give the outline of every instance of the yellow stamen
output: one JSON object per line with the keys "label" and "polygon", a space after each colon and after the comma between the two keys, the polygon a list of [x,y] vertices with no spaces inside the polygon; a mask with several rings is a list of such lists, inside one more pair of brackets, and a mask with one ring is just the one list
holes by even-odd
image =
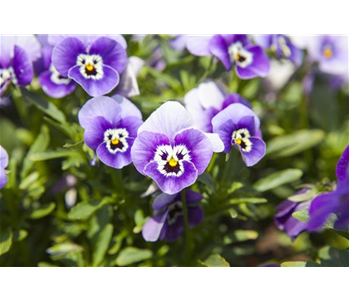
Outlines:
{"label": "yellow stamen", "polygon": [[325,58],[330,58],[331,57],[333,53],[332,53],[331,49],[327,49],[329,48],[323,50],[323,56],[327,57]]}
{"label": "yellow stamen", "polygon": [[94,70],[94,66],[90,64],[88,64],[87,66],[86,64],[86,69],[89,71],[93,71]]}
{"label": "yellow stamen", "polygon": [[113,145],[115,145],[119,144],[119,140],[118,139],[114,139],[111,141]]}
{"label": "yellow stamen", "polygon": [[173,158],[171,158],[169,162],[169,164],[171,167],[175,167],[178,163],[178,161]]}
{"label": "yellow stamen", "polygon": [[240,57],[239,53],[238,55],[237,53],[235,56],[235,59],[239,61]]}
{"label": "yellow stamen", "polygon": [[241,144],[242,140],[241,142],[241,139],[238,139],[234,141],[238,144]]}

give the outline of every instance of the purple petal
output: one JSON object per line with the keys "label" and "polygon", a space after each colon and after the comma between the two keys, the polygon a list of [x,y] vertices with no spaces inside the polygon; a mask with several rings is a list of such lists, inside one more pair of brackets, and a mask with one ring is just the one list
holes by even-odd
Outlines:
{"label": "purple petal", "polygon": [[188,212],[189,226],[191,227],[195,227],[199,225],[202,221],[204,217],[204,215],[203,211],[200,207],[196,206],[194,207],[188,207]]}
{"label": "purple petal", "polygon": [[170,46],[176,50],[182,51],[186,48],[187,36],[185,35],[178,35],[173,38],[175,39],[169,40],[169,42]]}
{"label": "purple petal", "polygon": [[154,242],[158,240],[159,238],[168,214],[168,210],[166,210],[166,211],[160,214],[158,214],[149,219],[143,227],[142,231],[142,235],[145,240],[150,242]]}
{"label": "purple petal", "polygon": [[107,165],[114,168],[119,169],[123,168],[125,166],[129,165],[132,161],[130,152],[130,148],[132,145],[132,140],[130,139],[126,139],[129,144],[129,148],[124,152],[117,152],[114,154],[110,153],[106,146],[106,143],[103,143],[98,146],[97,151],[97,155],[102,162]]}
{"label": "purple petal", "polygon": [[109,97],[100,96],[100,97],[93,98],[86,102],[79,112],[78,116],[80,125],[85,128],[94,117],[100,116],[104,117],[108,122],[114,126],[120,121],[121,117],[121,107],[116,101]]}
{"label": "purple petal", "polygon": [[1,168],[0,169],[0,191],[7,183],[7,175],[5,169]]}
{"label": "purple petal", "polygon": [[194,129],[187,129],[176,135],[175,140],[175,145],[185,145],[189,151],[189,156],[190,154],[191,161],[195,166],[199,176],[204,172],[211,160],[213,153],[213,149],[212,145],[210,141],[201,131]]}
{"label": "purple petal", "polygon": [[203,36],[186,36],[186,46],[189,52],[194,55],[199,56],[210,56],[211,54],[209,48],[210,41],[212,37],[212,35],[207,35]]}
{"label": "purple petal", "polygon": [[8,166],[9,158],[6,150],[0,145],[0,169],[4,169]]}
{"label": "purple petal", "polygon": [[131,150],[131,154],[133,162],[136,168],[141,174],[146,175],[144,170],[146,166],[149,162],[153,160],[158,145],[170,145],[170,142],[166,135],[161,134],[144,131],[140,133],[138,129],[138,136],[135,141]]}
{"label": "purple petal", "polygon": [[169,195],[167,194],[163,193],[161,194],[155,198],[155,199],[152,206],[154,210],[155,211],[159,211],[166,207],[166,206],[172,202],[178,197],[181,195],[177,194]]}
{"label": "purple petal", "polygon": [[256,77],[266,77],[269,72],[270,68],[270,64],[269,60],[267,56],[264,52],[262,48],[256,45],[250,45],[245,47],[245,49],[251,53],[252,53],[253,57],[252,58],[252,63],[244,68],[240,67],[241,66],[236,66],[236,70],[239,77],[243,79],[250,79]]}
{"label": "purple petal", "polygon": [[75,66],[69,70],[68,77],[72,78],[83,87],[86,92],[91,96],[96,97],[104,95],[112,91],[116,87],[119,82],[119,75],[116,70],[106,65],[103,65],[103,77],[100,79],[94,79],[90,78],[90,79],[86,78],[81,74],[80,70],[80,66]]}
{"label": "purple petal", "polygon": [[46,71],[42,73],[41,73],[39,77],[39,83],[45,93],[49,96],[53,98],[58,98],[56,99],[62,98],[70,94],[75,90],[76,84],[73,80],[68,84],[58,84],[54,83],[51,79],[52,74],[50,71]]}
{"label": "purple petal", "polygon": [[142,115],[140,110],[138,109],[136,105],[134,105],[131,101],[124,97],[119,95],[115,95],[111,97],[113,99],[120,105],[121,109],[121,118],[125,118],[131,116],[138,117],[136,118],[142,119]]}
{"label": "purple petal", "polygon": [[221,124],[218,128],[214,129],[215,133],[217,133],[219,136],[224,145],[224,151],[225,153],[229,153],[231,149],[232,145],[232,132],[236,130],[236,126],[233,122],[232,120],[227,120],[225,123]]}
{"label": "purple petal", "polygon": [[[128,132],[130,138],[133,138],[133,140],[137,137],[137,133],[138,129],[141,125],[143,122],[140,118],[132,116],[128,116],[130,117],[123,118],[118,124],[117,127],[120,128],[125,128]],[[133,142],[132,143],[133,145]]]}
{"label": "purple petal", "polygon": [[308,224],[308,230],[312,231],[316,231],[320,229],[326,222],[329,215],[336,212],[337,203],[340,201],[336,192],[332,192],[328,193],[325,193],[317,196],[312,202],[309,211],[309,216],[310,218]]}
{"label": "purple petal", "polygon": [[54,47],[52,54],[52,62],[55,67],[59,73],[66,77],[67,77],[70,69],[76,65],[78,55],[86,52],[84,45],[80,40],[76,38],[71,37],[63,40]]}
{"label": "purple petal", "polygon": [[175,241],[183,235],[184,231],[184,220],[183,216],[179,216],[174,224],[170,225],[167,223],[165,223],[165,225],[161,234],[160,238],[168,242],[172,242]]}
{"label": "purple petal", "polygon": [[186,129],[194,126],[194,122],[193,118],[189,112],[179,103],[174,101],[168,101],[162,105],[154,112],[150,116],[139,129],[139,133],[146,131],[160,133],[165,135],[172,141],[177,133],[184,129]]}
{"label": "purple petal", "polygon": [[349,146],[347,146],[345,150],[343,152],[337,164],[336,168],[336,172],[337,180],[340,182],[345,181],[348,179],[349,173],[348,175],[349,169]]}
{"label": "purple petal", "polygon": [[223,109],[227,107],[232,104],[239,103],[244,105],[251,109],[252,109],[251,104],[245,99],[240,95],[236,93],[231,93],[233,94],[230,94],[225,98],[223,103],[222,108]]}
{"label": "purple petal", "polygon": [[123,72],[127,64],[127,55],[125,49],[118,43],[114,40],[104,37],[100,37],[92,44],[89,50],[89,54],[96,54],[101,56],[103,60],[103,64],[109,66],[114,69],[119,73]]}
{"label": "purple petal", "polygon": [[262,139],[254,137],[249,138],[249,139],[252,144],[251,147],[252,147],[250,151],[248,152],[244,151],[241,149],[240,151],[241,153],[246,166],[250,167],[256,164],[265,156],[266,150],[266,145]]}
{"label": "purple petal", "polygon": [[272,43],[272,39],[273,35],[268,34],[266,35],[254,35],[253,37],[257,45],[261,46],[262,48],[266,49],[270,48]]}
{"label": "purple petal", "polygon": [[34,76],[33,68],[32,63],[28,57],[26,51],[20,47],[16,45],[15,44],[14,48],[13,67],[17,82],[17,85],[22,86],[24,86],[30,84]]}
{"label": "purple petal", "polygon": [[104,139],[104,134],[106,130],[114,128],[115,127],[104,118],[104,117],[99,116],[94,118],[89,121],[85,128],[84,137],[85,142],[89,148],[96,150],[100,144],[103,143]]}
{"label": "purple petal", "polygon": [[49,35],[48,37],[48,41],[50,45],[54,46],[64,40],[65,38],[72,37],[79,39],[84,45],[86,49],[90,47],[94,41],[101,37],[106,37],[114,40],[117,42],[125,49],[127,48],[127,44],[125,39],[122,35],[108,34],[87,35],[65,34],[62,34],[58,35]]}
{"label": "purple petal", "polygon": [[220,35],[216,35],[211,39],[209,47],[211,53],[221,61],[227,70],[228,71],[230,71],[232,67],[232,64],[228,50],[228,46],[225,39]]}
{"label": "purple petal", "polygon": [[198,173],[193,163],[187,161],[183,161],[183,166],[184,170],[182,175],[178,177],[174,176],[169,176],[167,177],[161,173],[158,169],[158,163],[154,161],[148,164],[144,169],[144,173],[150,177],[155,180],[158,185],[163,192],[169,194],[174,194],[180,192],[184,188],[189,186],[195,183],[196,179],[197,179]]}
{"label": "purple petal", "polygon": [[186,195],[186,202],[189,204],[193,204],[199,202],[203,199],[203,196],[199,193],[188,189],[185,191]]}

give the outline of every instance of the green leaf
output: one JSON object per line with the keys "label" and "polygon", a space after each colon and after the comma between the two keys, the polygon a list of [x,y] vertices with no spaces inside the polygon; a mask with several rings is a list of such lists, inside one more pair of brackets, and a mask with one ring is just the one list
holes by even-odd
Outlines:
{"label": "green leaf", "polygon": [[24,159],[23,166],[21,172],[21,177],[22,179],[27,176],[34,163],[33,161],[29,159],[30,156],[36,153],[42,152],[46,150],[49,144],[50,140],[49,130],[47,126],[43,125],[39,134],[30,148],[25,158]]}
{"label": "green leaf", "polygon": [[83,248],[81,246],[74,243],[68,242],[64,242],[66,243],[57,244],[51,247],[46,250],[47,253],[53,256],[59,256],[64,255],[70,252],[82,252],[83,250]]}
{"label": "green leaf", "polygon": [[281,263],[281,267],[305,267],[307,262],[305,261],[288,261],[290,262],[285,262]]}
{"label": "green leaf", "polygon": [[273,189],[280,186],[297,180],[301,177],[303,173],[301,170],[297,169],[285,169],[287,170],[280,171],[272,174],[268,176],[257,181],[253,186],[257,191],[262,192]]}
{"label": "green leaf", "polygon": [[207,267],[230,267],[230,264],[221,256],[217,254],[212,254],[203,262],[200,263]]}
{"label": "green leaf", "polygon": [[102,201],[98,200],[94,200],[89,202],[82,202],[73,207],[69,213],[68,214],[68,218],[71,220],[85,220],[89,218],[92,214],[105,205],[109,203],[110,203],[110,198],[106,197]]}
{"label": "green leaf", "polygon": [[0,231],[0,256],[4,254],[10,250],[12,243],[12,239],[13,235],[11,230],[8,228],[9,229],[4,229]]}
{"label": "green leaf", "polygon": [[308,210],[306,209],[304,210],[300,210],[292,213],[292,216],[299,221],[304,223],[308,222],[309,218]]}
{"label": "green leaf", "polygon": [[38,267],[59,267],[57,265],[47,262],[39,262],[38,265]]}
{"label": "green leaf", "polygon": [[53,212],[56,206],[57,205],[53,202],[43,205],[39,208],[32,211],[29,217],[32,219],[37,219],[42,218],[48,215]]}
{"label": "green leaf", "polygon": [[152,257],[152,251],[148,249],[140,249],[132,247],[127,247],[122,250],[116,260],[116,264],[120,266],[125,266],[143,261]]}
{"label": "green leaf", "polygon": [[315,146],[322,141],[325,135],[323,131],[319,130],[301,130],[297,132],[289,135],[279,136],[269,141],[267,147],[267,155],[273,155],[273,158],[288,157],[306,150],[311,148]]}
{"label": "green leaf", "polygon": [[321,265],[325,267],[349,267],[349,251],[348,249],[344,250],[337,249],[329,246],[325,246],[324,248],[320,249],[319,253],[319,257],[321,261]]}
{"label": "green leaf", "polygon": [[41,153],[31,154],[29,158],[33,161],[43,161],[47,160],[60,158],[67,157],[75,157],[79,158],[81,157],[81,153],[71,150],[67,150],[59,149],[55,151],[50,151]]}
{"label": "green leaf", "polygon": [[256,198],[252,197],[250,198],[233,198],[228,201],[229,204],[240,204],[244,203],[255,204],[260,204],[269,202],[264,198]]}
{"label": "green leaf", "polygon": [[34,172],[30,174],[25,178],[23,179],[19,186],[19,187],[21,190],[25,190],[29,188],[32,184],[36,182],[40,175],[38,172]]}
{"label": "green leaf", "polygon": [[112,237],[113,229],[113,225],[109,223],[105,226],[104,226],[97,239],[97,240],[93,254],[93,266],[97,266],[101,264],[107,251]]}
{"label": "green leaf", "polygon": [[215,188],[214,181],[212,177],[209,173],[206,172],[204,173],[198,177],[198,181],[199,181],[203,183],[209,187],[211,191],[215,191]]}
{"label": "green leaf", "polygon": [[61,123],[65,123],[66,119],[64,113],[57,108],[54,104],[49,101],[45,100],[35,93],[33,93],[24,88],[21,89],[23,95],[33,104],[39,109],[43,112],[48,115],[55,120]]}
{"label": "green leaf", "polygon": [[295,202],[301,202],[313,199],[317,194],[319,192],[317,188],[313,188],[308,190],[304,193],[292,195],[293,196],[288,197],[288,200]]}
{"label": "green leaf", "polygon": [[28,236],[28,232],[25,230],[21,230],[13,232],[13,242],[18,242],[23,240]]}

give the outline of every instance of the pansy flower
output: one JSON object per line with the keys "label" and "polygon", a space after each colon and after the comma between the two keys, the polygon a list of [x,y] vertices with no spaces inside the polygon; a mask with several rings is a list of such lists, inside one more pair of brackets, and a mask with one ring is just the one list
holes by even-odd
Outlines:
{"label": "pansy flower", "polygon": [[201,130],[205,132],[213,132],[212,125],[211,121],[214,116],[222,110],[228,106],[234,103],[240,103],[250,108],[251,107],[248,101],[238,94],[237,93],[227,94],[221,86],[217,83],[212,80],[207,80],[199,85],[198,87],[193,89],[186,94],[184,98],[184,102],[187,109],[192,115],[194,119],[196,126]]}
{"label": "pansy flower", "polygon": [[40,44],[34,35],[20,36],[2,36],[1,34],[0,39],[0,95],[2,95],[11,82],[16,85],[21,86],[25,86],[31,83],[34,75],[32,63],[41,56]]}
{"label": "pansy flower", "polygon": [[240,151],[245,164],[249,167],[258,163],[266,153],[266,145],[261,138],[260,123],[259,119],[252,110],[245,106],[239,103],[230,105],[215,116],[212,120],[213,132],[218,134],[223,142],[225,147],[224,152],[229,153],[232,146],[237,147]]}
{"label": "pansy flower", "polygon": [[[163,193],[156,198],[153,203],[153,208],[155,212],[155,215],[147,221],[147,223],[143,226],[142,233],[143,237],[146,241],[153,242],[158,240],[175,241],[184,233],[184,222],[181,193],[177,193],[172,195],[168,195]],[[187,206],[189,226],[194,227],[200,224],[204,216],[202,209],[196,204],[201,201],[203,197],[200,193],[195,192],[191,190],[186,190],[185,193]]]}
{"label": "pansy flower", "polygon": [[84,136],[84,140],[88,147],[96,151],[97,155],[102,162],[107,165],[114,168],[120,169],[131,163],[131,157],[130,153],[136,137],[139,126],[143,123],[141,113],[137,107],[126,98],[117,95],[112,98],[103,96],[91,99],[85,103],[78,115],[80,124],[85,129]]}
{"label": "pansy flower", "polygon": [[286,59],[292,61],[296,66],[300,66],[302,62],[303,55],[301,50],[295,45],[293,43],[289,37],[285,35],[281,34],[272,34],[270,35],[255,35],[254,38],[257,44],[266,49],[270,49],[275,52],[276,56],[280,59]]}
{"label": "pansy flower", "polygon": [[349,229],[349,146],[347,146],[339,160],[336,168],[337,182],[337,186],[335,190],[331,192],[321,194],[314,198],[309,209],[309,214],[308,231],[318,231],[326,222],[331,214],[336,214],[337,218],[334,224],[334,227],[345,231]]}
{"label": "pansy flower", "polygon": [[175,45],[175,47],[183,47],[184,44],[189,52],[198,56],[208,56],[212,55],[218,58],[223,64],[228,71],[230,71],[234,65],[238,76],[243,79],[249,79],[257,77],[264,77],[268,74],[270,67],[269,59],[260,46],[252,44],[247,35],[235,34],[230,35],[198,36],[181,36],[178,43],[178,37],[176,37],[177,43],[171,43]]}
{"label": "pansy flower", "polygon": [[150,116],[138,130],[138,135],[131,150],[132,160],[137,170],[142,174],[150,177],[155,180],[158,185],[163,192],[169,194],[174,194],[191,185],[196,181],[197,177],[205,171],[212,157],[214,151],[219,152],[223,150],[223,145],[217,134],[205,134],[201,131],[194,128],[194,120],[190,113],[178,102],[168,101],[155,111]]}
{"label": "pansy flower", "polygon": [[124,70],[127,64],[127,55],[124,45],[120,44],[119,39],[113,39],[112,37],[100,36],[71,36],[63,38],[59,36],[49,36],[49,43],[56,43],[52,53],[52,61],[55,68],[62,76],[71,78],[82,86],[88,94],[95,97],[106,94],[113,90],[118,84],[120,79],[120,75]]}
{"label": "pansy flower", "polygon": [[5,169],[8,165],[8,161],[9,161],[8,155],[5,149],[0,145],[0,189],[1,189],[6,185],[7,181],[7,175]]}
{"label": "pansy flower", "polygon": [[62,98],[70,94],[74,91],[76,86],[76,82],[70,78],[62,76],[56,69],[52,63],[51,59],[53,47],[48,42],[48,35],[37,35],[41,45],[42,58],[35,62],[34,67],[36,72],[39,76],[39,83],[45,93],[49,96],[53,98]]}

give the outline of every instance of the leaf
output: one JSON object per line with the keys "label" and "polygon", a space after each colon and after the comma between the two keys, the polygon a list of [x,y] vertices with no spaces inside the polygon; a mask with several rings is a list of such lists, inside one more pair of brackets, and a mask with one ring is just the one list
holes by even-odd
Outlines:
{"label": "leaf", "polygon": [[322,141],[325,135],[323,131],[319,130],[301,130],[297,132],[289,135],[279,136],[273,139],[268,142],[267,151],[267,155],[273,155],[273,158],[287,157],[299,153],[303,151],[311,148],[315,146]]}
{"label": "leaf", "polygon": [[230,267],[230,264],[221,256],[217,254],[212,254],[203,262],[200,263],[207,267]]}
{"label": "leaf", "polygon": [[258,204],[267,203],[268,201],[267,199],[263,198],[256,198],[250,197],[252,198],[234,198],[230,199],[228,203],[231,204],[240,204],[245,203],[254,204]]}
{"label": "leaf", "polygon": [[43,205],[39,208],[32,211],[29,217],[32,219],[37,219],[42,218],[48,215],[52,212],[53,212],[56,206],[57,205],[53,202]]}
{"label": "leaf", "polygon": [[30,156],[36,153],[45,151],[47,148],[49,144],[50,140],[49,130],[47,126],[43,125],[41,129],[39,134],[30,148],[25,158],[24,159],[23,166],[21,172],[21,177],[22,179],[27,176],[34,163],[33,161],[29,159]]}
{"label": "leaf", "polygon": [[51,247],[46,250],[47,253],[53,256],[59,256],[64,255],[70,252],[79,252],[83,251],[83,249],[80,245],[74,244],[76,243],[64,242],[66,243],[57,244]]}
{"label": "leaf", "polygon": [[203,183],[209,187],[211,191],[215,192],[215,187],[213,178],[212,177],[209,173],[206,172],[204,173],[198,177],[198,181],[202,182]]}
{"label": "leaf", "polygon": [[23,240],[28,236],[28,232],[25,230],[21,230],[13,232],[13,242],[18,242]]}
{"label": "leaf", "polygon": [[71,150],[67,150],[59,149],[55,151],[51,151],[40,153],[38,153],[30,155],[30,160],[35,161],[42,161],[59,158],[76,156],[75,157],[79,158],[81,157],[81,153]]}
{"label": "leaf", "polygon": [[52,102],[45,100],[36,94],[32,93],[26,89],[22,88],[21,90],[23,95],[27,97],[26,98],[30,100],[30,102],[43,112],[48,115],[55,120],[61,123],[65,123],[66,119],[64,113],[57,108]]}
{"label": "leaf", "polygon": [[34,172],[30,174],[25,178],[23,179],[19,186],[19,187],[21,190],[25,190],[27,189],[39,178],[40,174],[38,172]]}
{"label": "leaf", "polygon": [[325,267],[349,267],[349,252],[346,248],[346,250],[342,250],[334,248],[329,246],[325,246],[324,248],[320,249],[319,253],[319,257],[321,261],[321,265]]}
{"label": "leaf", "polygon": [[113,229],[113,225],[109,223],[105,226],[103,228],[98,237],[93,254],[93,266],[97,266],[101,264],[107,251],[112,237]]}
{"label": "leaf", "polygon": [[297,169],[285,169],[287,170],[280,171],[272,174],[268,176],[257,181],[253,186],[257,191],[262,192],[273,189],[280,186],[297,180],[301,177],[303,173],[301,170]]}
{"label": "leaf", "polygon": [[68,218],[71,220],[85,220],[89,218],[92,214],[102,207],[110,202],[109,199],[111,199],[107,197],[102,200],[102,201],[98,200],[94,200],[89,202],[82,202],[73,207],[69,213],[68,214]]}
{"label": "leaf", "polygon": [[309,218],[308,210],[306,209],[304,210],[300,210],[292,213],[292,216],[299,221],[304,223],[308,222]]}
{"label": "leaf", "polygon": [[305,267],[307,262],[305,261],[288,261],[290,262],[285,262],[281,263],[281,267]]}
{"label": "leaf", "polygon": [[313,199],[317,194],[319,192],[317,188],[307,190],[305,193],[296,194],[289,197],[287,199],[293,202],[301,202]]}
{"label": "leaf", "polygon": [[152,257],[152,251],[148,249],[140,249],[132,247],[127,247],[122,250],[116,260],[116,264],[120,266],[125,266],[139,262],[148,259]]}
{"label": "leaf", "polygon": [[0,231],[0,256],[4,254],[10,250],[12,243],[12,237],[13,235],[11,229],[7,228],[9,229],[4,229]]}

